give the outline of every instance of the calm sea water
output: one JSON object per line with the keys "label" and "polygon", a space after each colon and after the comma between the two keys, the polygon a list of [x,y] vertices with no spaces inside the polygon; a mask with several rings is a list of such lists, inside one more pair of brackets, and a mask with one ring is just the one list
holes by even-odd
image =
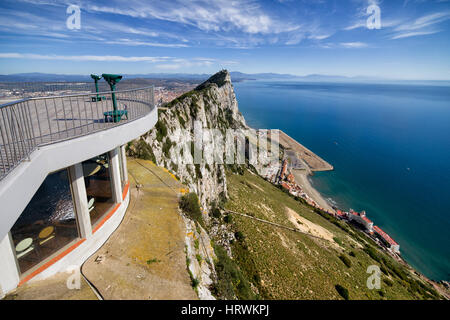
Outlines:
{"label": "calm sea water", "polygon": [[343,209],[366,210],[369,217],[399,243],[402,255],[410,264],[429,277],[438,280],[450,280],[450,86],[446,84],[420,84],[318,83],[267,81],[249,81],[234,84],[239,106],[249,125],[255,128],[279,128],[319,155],[334,166],[335,171],[316,173],[311,182],[327,199]]}

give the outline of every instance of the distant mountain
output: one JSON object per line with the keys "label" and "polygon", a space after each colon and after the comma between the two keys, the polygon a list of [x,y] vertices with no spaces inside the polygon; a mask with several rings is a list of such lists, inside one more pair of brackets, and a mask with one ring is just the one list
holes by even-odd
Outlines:
{"label": "distant mountain", "polygon": [[[36,82],[40,81],[45,82],[61,82],[92,81],[89,75],[73,75],[57,74],[35,73],[18,73],[20,74],[0,75],[0,82]],[[203,80],[207,79],[211,75],[205,74],[189,74],[179,73],[175,74],[163,73],[156,73],[152,74],[122,74],[125,79],[141,78],[164,79],[196,80]]]}
{"label": "distant mountain", "polygon": [[[0,81],[5,82],[27,82],[42,81],[46,82],[53,81],[69,82],[78,81],[91,81],[90,75],[71,75],[57,74],[35,73],[17,73],[19,74],[0,75]],[[147,74],[123,74],[124,78],[132,79],[135,78],[171,79],[188,80],[201,80],[203,81],[207,79],[212,75],[208,74],[199,74],[177,73],[151,73]],[[230,72],[233,81],[252,80],[275,79],[298,79],[303,77],[288,74],[266,73],[248,74],[236,71],[234,72]]]}
{"label": "distant mountain", "polygon": [[[269,73],[264,73],[248,74],[237,71],[229,72],[233,81],[236,82],[247,80],[289,80],[315,82],[345,82],[368,81],[396,82],[400,80],[386,79],[377,77],[357,76],[352,77],[333,75],[312,74],[303,76],[289,74]],[[36,73],[17,73],[19,74],[0,75],[0,82],[33,82],[37,81],[48,82],[65,82],[92,81],[89,75],[72,75],[58,74]],[[190,80],[201,81],[208,79],[211,75],[207,74],[171,73],[150,73],[146,74],[123,74],[124,79],[134,79],[136,78],[151,79]],[[443,81],[424,80],[421,82],[435,82],[439,83]],[[403,80],[406,82],[418,82],[413,80]]]}
{"label": "distant mountain", "polygon": [[35,73],[18,73],[20,74],[0,75],[0,81],[5,82],[30,82],[41,81],[45,82],[54,81],[68,82],[79,81],[90,81],[91,79],[89,75],[71,75],[57,74]]}

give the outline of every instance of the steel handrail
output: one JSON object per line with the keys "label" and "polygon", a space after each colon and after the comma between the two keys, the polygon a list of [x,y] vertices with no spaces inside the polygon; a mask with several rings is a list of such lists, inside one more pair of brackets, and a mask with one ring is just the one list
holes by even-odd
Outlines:
{"label": "steel handrail", "polygon": [[[25,159],[29,159],[32,152],[38,147],[80,137],[127,123],[138,119],[148,114],[155,108],[154,97],[154,86],[114,91],[118,101],[124,104],[123,109],[127,108],[127,119],[119,122],[107,122],[105,112],[111,110],[111,97],[98,101],[91,100],[93,96],[98,94],[91,92],[87,93],[40,97],[30,97],[10,102],[0,105],[0,180],[3,178]],[[113,91],[101,91],[98,95],[111,95]]]}

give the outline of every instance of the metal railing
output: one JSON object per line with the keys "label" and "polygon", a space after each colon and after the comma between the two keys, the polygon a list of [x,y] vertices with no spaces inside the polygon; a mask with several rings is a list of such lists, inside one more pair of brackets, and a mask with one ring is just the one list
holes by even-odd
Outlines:
{"label": "metal railing", "polygon": [[105,117],[104,112],[113,110],[111,91],[99,92],[98,96],[102,97],[101,101],[95,101],[96,93],[89,93],[33,98],[28,98],[0,105],[0,181],[20,163],[25,160],[30,159],[30,155],[37,147],[78,137],[124,124],[142,117],[154,110],[154,92],[153,87],[115,91],[118,110],[126,110],[126,115],[118,122],[113,122],[110,117]]}

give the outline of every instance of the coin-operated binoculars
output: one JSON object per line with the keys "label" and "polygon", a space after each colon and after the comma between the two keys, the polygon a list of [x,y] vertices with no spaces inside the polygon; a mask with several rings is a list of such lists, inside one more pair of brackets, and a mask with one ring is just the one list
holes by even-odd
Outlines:
{"label": "coin-operated binoculars", "polygon": [[117,104],[115,94],[115,85],[122,79],[122,75],[108,74],[102,74],[102,76],[105,80],[110,85],[113,104],[113,112],[111,112],[111,115],[113,119],[113,122],[119,122],[121,118],[122,114],[122,112],[118,111],[117,108]]}
{"label": "coin-operated binoculars", "polygon": [[101,78],[102,77],[94,74],[90,74],[91,78],[95,81],[96,96],[97,97],[92,97],[92,102],[101,101],[102,99],[105,100],[106,98],[98,95],[99,90],[98,86],[98,82]]}

